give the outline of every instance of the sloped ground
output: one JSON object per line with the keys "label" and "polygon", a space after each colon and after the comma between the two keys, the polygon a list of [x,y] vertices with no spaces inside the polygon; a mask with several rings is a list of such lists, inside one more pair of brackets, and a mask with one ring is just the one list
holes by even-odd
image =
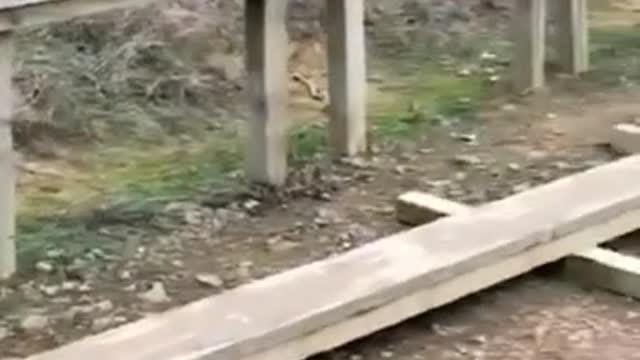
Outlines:
{"label": "sloped ground", "polygon": [[[293,89],[296,113],[301,120],[292,134],[292,172],[289,186],[279,191],[242,185],[234,144],[227,139],[233,132],[236,110],[242,117],[242,107],[218,107],[216,102],[180,103],[175,93],[160,101],[138,90],[176,79],[166,89],[187,91],[192,78],[199,79],[210,72],[206,60],[216,46],[220,46],[235,58],[239,49],[210,44],[192,60],[184,51],[204,48],[177,35],[184,24],[165,30],[168,13],[173,21],[217,9],[234,15],[211,21],[225,29],[238,29],[238,2],[180,2],[148,12],[115,15],[122,31],[92,31],[113,27],[113,18],[90,19],[91,28],[80,22],[24,35],[33,47],[60,47],[59,33],[67,47],[63,54],[79,52],[78,45],[98,44],[80,65],[93,80],[88,86],[76,77],[68,91],[36,91],[50,107],[67,106],[75,111],[52,117],[47,126],[18,127],[25,134],[37,128],[42,136],[35,142],[23,141],[29,163],[41,173],[23,175],[23,201],[20,244],[23,270],[13,281],[0,285],[0,356],[26,356],[170,307],[176,306],[304,263],[336,254],[402,229],[394,220],[392,200],[405,190],[420,189],[472,204],[501,198],[564,175],[606,162],[617,156],[599,145],[609,125],[637,115],[637,35],[625,28],[594,33],[595,71],[583,80],[557,79],[550,94],[523,99],[513,97],[488,79],[502,75],[508,53],[501,13],[486,7],[456,8],[453,1],[408,2],[371,2],[369,35],[372,58],[370,118],[374,125],[375,142],[371,154],[345,163],[331,163],[323,156],[325,143],[323,114]],[[633,326],[637,324],[637,303],[602,293],[588,293],[557,281],[532,275],[322,357],[340,359],[511,359],[633,359],[638,353]],[[291,26],[302,41],[292,56],[292,67],[322,84],[321,63],[311,62],[317,49],[317,6],[307,10],[303,1],[293,4]],[[169,131],[153,124],[158,138],[142,147],[126,141],[128,152],[108,140],[125,124],[139,125],[127,108],[155,123],[167,112],[187,126]],[[19,83],[22,89],[50,88],[67,76],[53,70],[58,64],[50,59],[24,61]],[[116,126],[100,125],[102,146],[87,144],[87,134],[76,134],[79,144],[62,143],[58,134],[67,134],[65,121],[94,119],[96,125],[123,116]],[[242,75],[230,82],[223,67],[204,85],[203,98],[241,101]],[[219,119],[199,138],[190,126],[224,108]],[[81,113],[77,101],[103,109],[94,113]],[[19,115],[44,118],[35,105]],[[146,128],[128,139],[142,142],[149,133]],[[165,134],[183,134],[179,141],[162,138]],[[144,35],[124,36],[131,28]],[[193,39],[214,39],[189,32]],[[204,19],[200,30],[211,29]],[[77,154],[91,150],[99,155]]]}

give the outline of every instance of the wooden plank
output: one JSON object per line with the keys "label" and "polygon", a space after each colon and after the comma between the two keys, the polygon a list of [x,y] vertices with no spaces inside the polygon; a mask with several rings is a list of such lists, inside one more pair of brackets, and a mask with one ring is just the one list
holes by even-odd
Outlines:
{"label": "wooden plank", "polygon": [[546,24],[546,8],[547,4],[546,0],[516,0],[512,24],[512,32],[514,47],[514,55],[511,66],[512,76],[512,84],[515,90],[521,93],[527,92],[531,90],[536,90],[545,86],[545,46]]}
{"label": "wooden plank", "polygon": [[287,5],[287,1],[247,0],[245,8],[248,80],[250,101],[253,117],[248,123],[247,156],[247,175],[252,181],[277,185],[283,184],[287,174],[287,137],[288,121],[287,117],[288,91],[287,63],[288,59],[288,39],[285,20]]}
{"label": "wooden plank", "polygon": [[4,279],[14,274],[16,270],[15,229],[15,168],[11,124],[13,113],[13,107],[12,84],[14,44],[12,33],[0,33],[0,279]]}
{"label": "wooden plank", "polygon": [[52,22],[57,22],[67,20],[72,18],[85,16],[124,8],[145,6],[156,0],[46,0],[44,1],[32,0],[17,1],[0,5],[0,32],[7,31],[23,27],[41,25]]}
{"label": "wooden plank", "polygon": [[294,269],[191,304],[31,358],[35,360],[80,360],[90,355],[93,360],[120,359],[138,360],[175,359],[257,359],[298,360],[351,341],[478,290],[633,230],[640,226],[640,157],[630,157],[478,208],[470,213],[449,217],[387,237],[344,254]]}
{"label": "wooden plank", "polygon": [[556,33],[554,39],[554,46],[558,56],[558,64],[563,71],[575,75],[588,71],[589,67],[589,47],[588,24],[588,7],[587,0],[564,0],[560,1],[555,1],[553,7],[556,11],[557,25]]}
{"label": "wooden plank", "polygon": [[621,254],[614,251],[600,248],[596,248],[581,252],[567,258],[565,264],[565,273],[568,278],[581,284],[590,287],[605,289],[619,294],[635,298],[640,300],[640,260],[636,257]]}
{"label": "wooden plank", "polygon": [[617,152],[627,155],[640,153],[640,126],[633,123],[621,123],[615,125],[611,130],[609,136],[609,145]]}
{"label": "wooden plank", "polygon": [[[597,248],[587,250],[571,254],[564,259],[565,277],[587,286],[604,289],[635,298],[640,298],[640,259],[632,256],[628,256],[609,250]],[[441,217],[468,213],[475,208],[417,191],[412,191],[399,196],[397,204],[397,216],[400,221],[412,225],[417,225],[430,222]]]}
{"label": "wooden plank", "polygon": [[367,130],[366,113],[366,68],[364,16],[364,0],[327,0],[328,60],[329,70],[330,116],[330,139],[332,150],[336,156],[353,156],[366,150],[366,134]]}
{"label": "wooden plank", "polygon": [[0,11],[4,10],[13,9],[21,7],[36,5],[46,3],[50,3],[54,1],[50,0],[2,0],[2,2],[0,2]]}
{"label": "wooden plank", "polygon": [[396,202],[396,217],[399,222],[409,225],[422,225],[436,220],[442,217],[446,216],[463,214],[472,210],[469,206],[435,196],[427,193],[416,191],[410,191],[399,196]]}

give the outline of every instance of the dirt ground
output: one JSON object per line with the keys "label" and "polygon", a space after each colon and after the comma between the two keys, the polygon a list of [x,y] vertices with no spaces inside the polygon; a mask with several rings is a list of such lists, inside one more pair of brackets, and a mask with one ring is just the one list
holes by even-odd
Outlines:
{"label": "dirt ground", "polygon": [[[518,104],[501,101],[488,105],[478,121],[440,127],[428,138],[409,147],[401,145],[332,169],[320,189],[314,187],[310,197],[287,201],[268,211],[262,211],[260,200],[242,200],[240,205],[256,211],[248,212],[225,208],[215,211],[190,204],[174,204],[167,211],[180,211],[184,224],[169,234],[141,234],[136,244],[122,244],[132,248],[132,260],[123,262],[103,260],[99,268],[85,264],[99,258],[101,254],[87,254],[87,259],[59,259],[56,254],[38,264],[41,276],[27,281],[17,278],[14,284],[3,288],[3,312],[11,308],[11,313],[3,317],[6,333],[0,347],[2,356],[26,356],[141,317],[147,312],[163,310],[306,262],[341,252],[401,229],[394,221],[393,199],[404,191],[414,189],[429,191],[467,203],[480,203],[503,197],[558,177],[609,161],[615,156],[599,145],[610,124],[631,118],[638,110],[633,95],[592,95],[587,97],[543,96]],[[612,295],[586,293],[554,280],[529,277],[428,316],[327,356],[340,359],[349,354],[349,359],[368,358],[433,359],[500,359],[525,356],[535,350],[532,359],[583,359],[609,358],[615,349],[618,359],[631,359],[639,353],[632,347],[630,327],[636,322],[635,303]],[[230,217],[225,227],[218,223],[221,212]],[[148,291],[152,283],[161,284],[162,290]],[[568,357],[567,347],[577,353]]]}
{"label": "dirt ground", "polygon": [[[611,124],[634,119],[640,111],[636,91],[604,91],[580,81],[557,78],[548,93],[526,97],[496,96],[483,104],[473,120],[444,121],[410,142],[376,143],[370,155],[336,164],[322,159],[303,165],[293,173],[290,186],[280,191],[257,187],[241,193],[225,190],[209,194],[206,199],[174,201],[153,215],[135,210],[119,212],[117,219],[107,212],[88,226],[97,231],[121,257],[96,248],[77,257],[53,248],[28,271],[0,286],[0,358],[25,357],[152,314],[315,260],[326,258],[403,229],[394,219],[393,200],[408,189],[426,191],[473,205],[499,199],[563,176],[611,161],[618,157],[603,144]],[[636,301],[598,291],[587,291],[561,281],[551,272],[530,274],[317,358],[330,360],[387,359],[577,359],[640,359],[639,342],[640,307]],[[624,251],[636,252],[633,243],[626,243]],[[381,92],[396,90],[379,86]]]}

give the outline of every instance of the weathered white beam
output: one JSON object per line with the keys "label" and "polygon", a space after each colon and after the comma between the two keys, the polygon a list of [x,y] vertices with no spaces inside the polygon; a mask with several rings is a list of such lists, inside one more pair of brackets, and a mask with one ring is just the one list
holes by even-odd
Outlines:
{"label": "weathered white beam", "polygon": [[396,202],[396,217],[399,222],[409,225],[420,225],[425,224],[446,216],[465,214],[473,209],[466,205],[438,197],[431,194],[417,191],[410,191],[399,196]]}
{"label": "weathered white beam", "polygon": [[248,123],[248,138],[246,144],[246,152],[247,174],[250,180],[279,186],[285,182],[287,173],[287,144],[288,116],[287,112],[288,100],[288,79],[287,75],[288,49],[288,37],[286,27],[286,17],[287,1],[246,0],[245,12],[248,80],[250,101],[252,116]]}
{"label": "weathered white beam", "polygon": [[366,116],[366,68],[364,14],[364,0],[327,0],[328,61],[329,67],[330,119],[330,142],[334,154],[340,156],[350,156],[355,155],[366,150],[366,133],[367,129]]}
{"label": "weathered white beam", "polygon": [[556,12],[556,33],[554,39],[554,47],[558,57],[557,61],[562,70],[568,73],[575,75],[588,71],[589,67],[589,47],[588,24],[588,7],[587,0],[554,0],[553,8]]}
{"label": "weathered white beam", "polygon": [[374,242],[344,254],[300,267],[135,323],[29,358],[33,360],[127,359],[132,360],[225,359],[298,360],[352,341],[469,294],[633,230],[640,227],[640,155],[611,163],[477,208],[469,213],[445,218]]}
{"label": "weathered white beam", "polygon": [[610,146],[616,151],[626,155],[640,153],[640,126],[633,123],[620,123],[613,126],[610,132],[608,141]]}
{"label": "weathered white beam", "polygon": [[626,255],[610,250],[599,248],[594,248],[589,250],[577,253],[567,258],[565,262],[565,273],[568,278],[583,285],[591,287],[605,289],[623,295],[635,298],[640,300],[640,261],[637,257]]}
{"label": "weathered white beam", "polygon": [[0,32],[0,280],[12,276],[16,269],[15,224],[15,168],[11,127],[11,121],[13,114],[12,77],[14,46],[13,35],[8,32]]}
{"label": "weathered white beam", "polygon": [[521,93],[542,88],[545,84],[545,62],[546,10],[547,4],[546,0],[516,0],[512,22],[513,50],[513,58],[511,66],[512,76],[513,89]]}
{"label": "weathered white beam", "polygon": [[40,1],[36,0],[26,0],[24,1],[15,1],[8,3],[0,4],[0,32],[6,31],[23,27],[40,25],[52,22],[62,21],[77,17],[86,16],[98,13],[119,9],[133,7],[138,7],[147,5],[156,0],[44,0]]}
{"label": "weathered white beam", "polygon": [[[640,298],[640,259],[600,248],[594,248],[572,254],[564,258],[564,269],[566,277],[584,285],[608,290],[628,296]],[[469,213],[473,208],[426,193],[412,191],[399,196],[397,203],[397,217],[399,221],[411,225],[417,225],[427,223],[442,217]]]}

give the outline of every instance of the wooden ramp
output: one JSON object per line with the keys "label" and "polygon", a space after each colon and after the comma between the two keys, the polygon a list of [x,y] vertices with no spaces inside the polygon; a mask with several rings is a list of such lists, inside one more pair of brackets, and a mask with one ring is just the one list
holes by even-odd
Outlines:
{"label": "wooden ramp", "polygon": [[136,360],[231,359],[300,359],[341,345],[495,284],[638,228],[640,223],[640,156],[634,156],[560,180],[506,199],[485,205],[464,214],[448,217],[383,239],[347,253],[285,272],[191,304],[31,358],[35,360],[126,359]]}

